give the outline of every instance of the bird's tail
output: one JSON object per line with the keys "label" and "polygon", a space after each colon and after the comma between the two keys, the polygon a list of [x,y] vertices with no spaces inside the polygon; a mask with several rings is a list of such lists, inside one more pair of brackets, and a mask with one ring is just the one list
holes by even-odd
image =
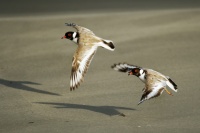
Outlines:
{"label": "bird's tail", "polygon": [[170,88],[174,91],[177,92],[177,88],[178,90],[177,86],[173,80],[169,77],[168,78],[167,76],[168,80],[166,83],[169,87]]}
{"label": "bird's tail", "polygon": [[101,42],[94,43],[97,44],[95,45],[102,47],[111,51],[114,51],[115,47],[112,41],[110,40],[108,40],[102,39]]}
{"label": "bird's tail", "polygon": [[112,41],[108,40],[102,40],[104,44],[104,46],[101,46],[109,50],[114,51],[115,47]]}

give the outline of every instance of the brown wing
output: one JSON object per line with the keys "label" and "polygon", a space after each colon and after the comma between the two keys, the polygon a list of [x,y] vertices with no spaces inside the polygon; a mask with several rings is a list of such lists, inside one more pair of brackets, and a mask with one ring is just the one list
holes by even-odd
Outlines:
{"label": "brown wing", "polygon": [[84,33],[90,34],[91,35],[95,35],[92,31],[84,27],[78,25],[74,23],[66,23],[65,22],[66,26],[71,26],[76,29],[79,33],[79,34]]}
{"label": "brown wing", "polygon": [[94,56],[96,52],[97,48],[97,46],[93,46],[89,45],[90,46],[85,46],[79,45],[79,46],[76,51],[73,58],[71,74],[70,81],[70,90],[74,90],[74,89],[78,88],[78,87],[83,80],[83,78],[88,69],[92,59]]}
{"label": "brown wing", "polygon": [[83,46],[90,45],[94,45],[99,42],[102,42],[102,40],[98,37],[90,30],[84,27],[83,27],[76,25],[73,27],[76,28],[79,34],[78,44],[81,45],[85,45]]}
{"label": "brown wing", "polygon": [[76,28],[79,33],[86,33],[91,35],[95,35],[92,31],[84,27],[82,27],[77,25],[73,28]]}

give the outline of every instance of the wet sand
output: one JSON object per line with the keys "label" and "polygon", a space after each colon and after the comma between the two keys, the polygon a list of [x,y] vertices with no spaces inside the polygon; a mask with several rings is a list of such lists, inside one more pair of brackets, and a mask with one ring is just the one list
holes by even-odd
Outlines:
{"label": "wet sand", "polygon": [[[189,9],[180,9],[119,12],[101,13],[84,13],[34,16],[8,17],[1,17],[0,22],[0,41],[1,39],[0,49],[0,133],[25,133],[29,132],[36,133],[46,132],[59,133],[65,132],[76,133],[80,132],[95,133],[131,133],[135,132],[174,133],[197,133],[200,129],[200,104],[199,99],[200,87],[199,77],[200,73],[199,69],[200,65],[199,61],[200,57],[200,9],[194,8]],[[76,48],[75,44],[68,40],[60,40],[61,36],[67,31],[75,29],[64,26],[64,22],[73,22],[91,29],[97,35],[103,38],[113,40],[116,47],[115,51],[113,52],[100,48],[95,56],[85,77],[85,80],[77,90],[70,92],[69,87],[69,79],[71,71],[71,63],[73,54]],[[140,80],[132,76],[112,70],[109,66],[119,62],[126,62],[148,68],[151,68],[171,77],[176,83],[179,89],[177,93],[173,93],[175,96],[170,96],[165,93],[160,97],[149,100],[138,106],[137,104],[141,96],[144,85]]]}

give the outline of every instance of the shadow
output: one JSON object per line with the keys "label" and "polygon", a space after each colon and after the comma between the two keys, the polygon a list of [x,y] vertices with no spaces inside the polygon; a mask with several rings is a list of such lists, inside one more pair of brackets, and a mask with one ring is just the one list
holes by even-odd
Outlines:
{"label": "shadow", "polygon": [[44,104],[55,105],[54,109],[55,108],[61,108],[82,109],[91,111],[101,113],[107,115],[112,116],[116,115],[125,116],[124,114],[118,111],[118,109],[125,110],[136,110],[132,108],[121,107],[111,106],[98,106],[84,105],[76,104],[64,103],[60,103],[44,102],[34,102],[40,104]]}
{"label": "shadow", "polygon": [[2,79],[0,77],[0,84],[13,88],[22,90],[26,91],[30,91],[32,92],[45,94],[52,95],[61,96],[58,94],[50,92],[37,89],[27,86],[26,84],[35,85],[41,85],[41,84],[28,81],[14,81]]}

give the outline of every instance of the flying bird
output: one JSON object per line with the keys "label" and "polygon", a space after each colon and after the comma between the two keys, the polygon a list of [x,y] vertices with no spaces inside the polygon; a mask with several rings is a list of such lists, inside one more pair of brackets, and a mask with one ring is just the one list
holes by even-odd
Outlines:
{"label": "flying bird", "polygon": [[174,95],[169,91],[167,90],[167,86],[174,91],[177,92],[177,86],[171,78],[160,73],[154,70],[146,68],[143,68],[138,66],[132,65],[125,63],[117,63],[119,64],[115,64],[112,66],[110,67],[117,71],[126,73],[127,71],[128,75],[134,75],[138,77],[145,85],[142,96],[138,104],[138,105],[145,101],[146,100],[156,97],[160,96],[164,90],[165,91],[170,95]]}
{"label": "flying bird", "polygon": [[72,67],[70,81],[70,89],[71,91],[74,90],[79,87],[80,83],[84,81],[83,80],[84,76],[87,71],[92,60],[99,46],[109,50],[114,51],[115,47],[112,41],[101,38],[97,36],[90,30],[86,28],[73,23],[66,23],[65,22],[66,26],[70,26],[76,29],[78,31],[76,32],[70,31],[65,33],[65,35],[60,39],[68,39],[74,42],[78,45],[78,47],[75,52],[73,58],[72,63]]}

